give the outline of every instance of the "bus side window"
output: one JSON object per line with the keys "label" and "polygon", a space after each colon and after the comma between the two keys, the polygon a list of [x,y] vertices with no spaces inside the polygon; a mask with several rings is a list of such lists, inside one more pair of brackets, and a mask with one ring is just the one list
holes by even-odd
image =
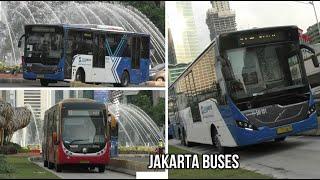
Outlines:
{"label": "bus side window", "polygon": [[82,45],[81,48],[82,46],[81,51],[82,51],[81,54],[92,55],[93,55],[93,52],[92,51],[94,47],[93,38],[93,37],[92,33],[84,32],[83,35],[83,40],[81,44]]}
{"label": "bus side window", "polygon": [[128,37],[128,39],[125,45],[123,55],[121,56],[125,57],[129,57],[130,59],[131,55],[132,43],[132,37]]}
{"label": "bus side window", "polygon": [[141,40],[141,49],[140,58],[145,59],[149,59],[149,37],[142,37]]}
{"label": "bus side window", "polygon": [[139,37],[133,37],[132,40],[133,40],[132,43],[132,51],[131,49],[132,60],[131,65],[132,69],[139,69],[140,67],[140,56],[141,38]]}
{"label": "bus side window", "polygon": [[94,52],[93,63],[93,67],[97,67],[104,68],[105,66],[105,54],[106,52],[104,44],[104,35],[100,34],[96,34],[94,38]]}

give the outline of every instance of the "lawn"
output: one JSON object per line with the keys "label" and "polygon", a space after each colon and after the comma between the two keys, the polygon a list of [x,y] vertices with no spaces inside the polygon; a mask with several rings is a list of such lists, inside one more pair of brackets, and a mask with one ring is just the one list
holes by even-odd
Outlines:
{"label": "lawn", "polygon": [[[217,169],[173,169],[169,170],[169,179],[271,179],[271,177],[267,176],[251,171],[240,168],[238,169],[225,169],[221,170]],[[194,154],[176,147],[172,146],[169,145],[169,154]]]}
{"label": "lawn", "polygon": [[0,179],[58,179],[60,178],[56,176],[50,172],[36,165],[29,161],[27,157],[9,156],[5,156],[7,157],[6,159],[8,163],[9,164],[14,168],[15,172],[10,174],[0,174]]}

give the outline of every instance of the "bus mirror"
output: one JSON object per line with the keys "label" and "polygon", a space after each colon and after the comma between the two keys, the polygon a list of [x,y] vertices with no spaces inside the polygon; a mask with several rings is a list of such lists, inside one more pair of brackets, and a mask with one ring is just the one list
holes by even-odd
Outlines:
{"label": "bus mirror", "polygon": [[312,55],[311,58],[313,63],[315,67],[319,67],[319,63],[318,59],[316,55]]}
{"label": "bus mirror", "polygon": [[52,140],[54,144],[57,144],[57,133],[55,132],[53,132],[52,136]]}
{"label": "bus mirror", "polygon": [[21,40],[19,40],[18,43],[18,48],[22,47],[21,46]]}
{"label": "bus mirror", "polygon": [[19,39],[18,44],[18,48],[22,47],[21,46],[22,41],[21,43],[21,41],[23,37],[24,39],[25,35],[24,33]]}

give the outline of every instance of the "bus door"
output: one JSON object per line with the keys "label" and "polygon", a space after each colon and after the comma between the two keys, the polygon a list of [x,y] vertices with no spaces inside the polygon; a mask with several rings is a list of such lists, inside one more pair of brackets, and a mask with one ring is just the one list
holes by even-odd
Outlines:
{"label": "bus door", "polygon": [[106,78],[108,77],[108,75],[106,76],[106,66],[105,62],[106,50],[104,43],[105,45],[105,35],[103,34],[96,34],[94,35],[93,52],[93,59],[91,71],[92,79],[91,81],[94,82],[106,82]]}
{"label": "bus door", "polygon": [[131,67],[130,82],[135,83],[140,82],[141,76],[140,64],[140,60],[141,42],[141,37],[132,37],[132,44],[131,63]]}

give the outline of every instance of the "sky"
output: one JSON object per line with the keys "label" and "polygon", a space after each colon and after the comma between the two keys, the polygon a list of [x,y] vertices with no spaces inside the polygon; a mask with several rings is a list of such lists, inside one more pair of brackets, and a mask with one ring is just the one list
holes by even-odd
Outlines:
{"label": "sky", "polygon": [[[315,24],[316,20],[313,8],[311,5],[292,1],[230,1],[230,5],[231,9],[235,11],[236,15],[236,21],[238,30],[246,29],[256,27],[263,27],[285,25],[296,25],[302,29],[306,32],[307,28],[311,25]],[[193,9],[193,13],[198,33],[198,38],[200,43],[200,47],[203,48],[210,43],[209,32],[208,28],[205,22],[207,10],[212,7],[209,1],[192,1]],[[317,10],[318,19],[320,22],[320,2],[314,2]],[[171,8],[166,7],[167,12],[169,15],[173,11]],[[174,19],[169,20],[174,22]],[[168,16],[170,19],[170,15]]]}

